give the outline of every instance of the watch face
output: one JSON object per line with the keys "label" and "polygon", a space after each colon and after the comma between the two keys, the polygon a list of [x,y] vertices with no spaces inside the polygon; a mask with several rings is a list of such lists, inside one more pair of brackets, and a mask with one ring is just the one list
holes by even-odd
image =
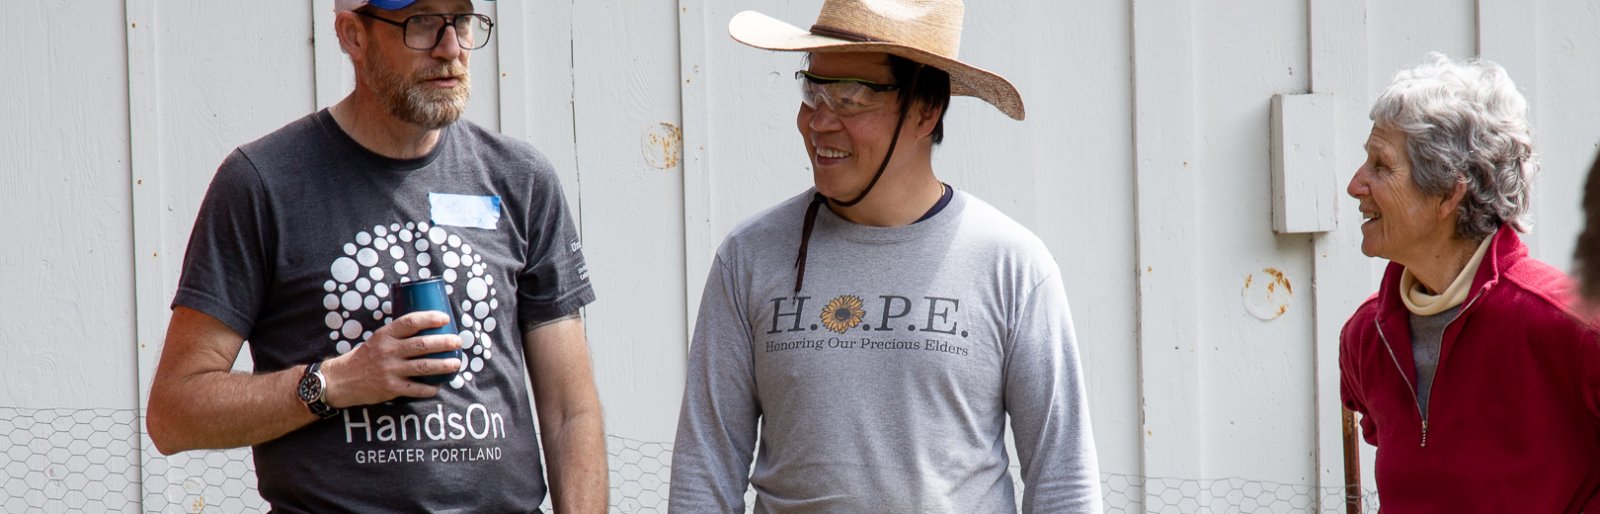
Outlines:
{"label": "watch face", "polygon": [[320,400],[322,382],[314,375],[307,375],[301,378],[298,389],[298,395],[303,402],[310,403]]}

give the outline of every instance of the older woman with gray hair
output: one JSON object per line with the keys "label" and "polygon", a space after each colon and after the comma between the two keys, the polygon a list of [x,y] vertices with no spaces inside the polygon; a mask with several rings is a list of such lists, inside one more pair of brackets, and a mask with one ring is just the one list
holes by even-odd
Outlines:
{"label": "older woman with gray hair", "polygon": [[1502,67],[1484,60],[1455,61],[1433,52],[1422,65],[1399,72],[1371,109],[1373,127],[1365,146],[1367,158],[1348,186],[1366,221],[1361,225],[1363,254],[1391,261],[1378,291],[1358,308],[1343,330],[1341,341],[1342,400],[1347,409],[1361,413],[1364,438],[1377,447],[1377,483],[1384,512],[1600,512],[1600,341],[1595,328],[1572,308],[1571,281],[1561,271],[1529,257],[1517,233],[1527,230],[1532,175],[1538,170],[1526,102]]}

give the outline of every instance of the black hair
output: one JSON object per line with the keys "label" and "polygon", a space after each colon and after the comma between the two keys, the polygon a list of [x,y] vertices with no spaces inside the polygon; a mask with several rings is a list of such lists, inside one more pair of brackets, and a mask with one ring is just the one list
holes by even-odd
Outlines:
{"label": "black hair", "polygon": [[1587,176],[1582,203],[1584,214],[1584,227],[1577,240],[1574,258],[1577,262],[1576,266],[1582,292],[1591,305],[1600,306],[1600,156],[1597,157]]}
{"label": "black hair", "polygon": [[927,108],[939,108],[939,117],[931,135],[932,142],[937,145],[943,141],[943,120],[951,99],[951,80],[948,73],[935,67],[923,65],[912,60],[891,54],[888,58],[894,83],[904,88],[909,87],[915,82],[914,90],[907,91],[902,90],[900,96],[902,107],[908,107],[914,101],[919,101]]}

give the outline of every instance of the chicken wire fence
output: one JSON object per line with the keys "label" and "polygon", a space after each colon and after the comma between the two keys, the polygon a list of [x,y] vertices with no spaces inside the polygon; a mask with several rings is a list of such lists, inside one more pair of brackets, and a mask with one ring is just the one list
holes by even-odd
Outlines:
{"label": "chicken wire fence", "polygon": [[[265,512],[267,507],[257,492],[249,449],[186,452],[162,457],[141,433],[138,412],[130,409],[31,409],[0,407],[0,512],[219,512],[232,513]],[[1232,478],[1197,479],[1101,474],[1106,513],[1255,513],[1344,512],[1343,489]],[[607,436],[612,511],[627,513],[666,513],[672,444]],[[1362,497],[1366,512],[1377,512],[1377,493],[1367,490]],[[753,505],[753,492],[746,495],[747,505]]]}

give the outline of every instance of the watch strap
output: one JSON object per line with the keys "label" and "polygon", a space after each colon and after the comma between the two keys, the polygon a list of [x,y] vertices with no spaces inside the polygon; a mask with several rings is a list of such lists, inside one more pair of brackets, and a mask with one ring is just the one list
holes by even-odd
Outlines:
{"label": "watch strap", "polygon": [[[310,412],[322,419],[327,419],[337,415],[341,410],[331,407],[325,402],[326,392],[326,382],[325,377],[320,371],[321,360],[309,365],[301,378],[299,395],[302,402],[304,402]],[[306,390],[313,382],[315,386],[315,396],[307,397]]]}

